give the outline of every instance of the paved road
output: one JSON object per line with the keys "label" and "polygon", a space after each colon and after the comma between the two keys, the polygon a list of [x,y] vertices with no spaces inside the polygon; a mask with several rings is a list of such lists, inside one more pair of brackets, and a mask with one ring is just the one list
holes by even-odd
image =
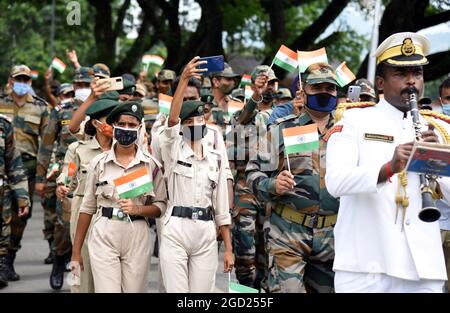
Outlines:
{"label": "paved road", "polygon": [[[35,198],[33,216],[28,222],[22,243],[22,249],[18,252],[15,264],[16,271],[22,278],[16,282],[10,282],[8,287],[0,289],[0,293],[6,293],[10,292],[17,293],[21,292],[34,293],[66,292],[70,292],[70,287],[65,283],[61,291],[56,291],[52,290],[49,284],[49,278],[52,266],[43,264],[43,261],[48,254],[48,246],[47,241],[43,240],[42,230],[43,224],[43,210],[38,198]],[[148,292],[153,293],[158,292],[158,274],[157,270],[158,264],[158,258],[152,257],[151,262],[148,288]],[[227,274],[222,273],[219,269],[222,268],[223,251],[221,251],[219,262],[219,267],[216,277],[216,292],[227,292],[227,285],[228,279]]]}

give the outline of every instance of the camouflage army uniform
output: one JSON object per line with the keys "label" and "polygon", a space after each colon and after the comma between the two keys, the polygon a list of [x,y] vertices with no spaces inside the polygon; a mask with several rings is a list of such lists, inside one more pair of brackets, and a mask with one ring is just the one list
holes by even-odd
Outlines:
{"label": "camouflage army uniform", "polygon": [[[334,275],[332,269],[334,254],[333,230],[339,205],[338,200],[334,199],[326,190],[324,181],[326,160],[325,155],[326,149],[325,134],[320,134],[320,148],[311,152],[291,154],[289,157],[291,172],[295,177],[296,185],[293,190],[282,195],[276,195],[275,188],[275,178],[282,171],[287,169],[281,129],[314,123],[307,113],[299,116],[291,115],[278,119],[275,126],[268,135],[271,141],[278,149],[271,151],[270,157],[259,155],[257,159],[249,162],[246,171],[247,182],[259,199],[263,199],[266,203],[266,210],[271,213],[268,222],[269,231],[268,236],[269,268],[268,287],[270,292],[305,292],[305,284],[309,291],[326,292],[332,292]],[[331,119],[326,128],[330,129],[333,125]]]}
{"label": "camouflage army uniform", "polygon": [[258,136],[256,124],[261,115],[256,109],[256,103],[249,99],[243,110],[250,112],[251,118],[249,122],[245,125],[240,125],[238,121],[241,111],[236,112],[230,119],[231,126],[226,136],[226,143],[230,165],[234,176],[234,201],[235,205],[232,214],[233,221],[232,230],[233,247],[235,256],[235,268],[237,278],[240,283],[254,288],[259,289],[265,276],[265,261],[264,242],[262,229],[264,212],[261,204],[248,187],[245,178],[245,168],[252,155],[256,155],[257,141]]}
{"label": "camouflage army uniform", "polygon": [[[12,212],[13,203],[19,207],[23,207],[29,204],[29,200],[27,178],[22,162],[20,154],[16,146],[14,135],[14,131],[10,121],[4,116],[0,115],[0,201],[0,256],[0,281],[9,279],[1,276],[4,274],[5,258],[11,257],[8,250],[12,248],[10,239],[11,233],[11,225],[13,217],[17,212]],[[5,196],[5,191],[10,194]],[[4,188],[8,186],[11,188]],[[13,197],[15,201],[12,201]]]}
{"label": "camouflage army uniform", "polygon": [[[31,216],[33,202],[32,198],[34,190],[38,149],[40,136],[43,132],[48,122],[48,113],[47,109],[48,105],[45,100],[30,94],[27,95],[26,103],[22,106],[17,105],[9,94],[3,93],[0,96],[0,113],[8,117],[12,122],[14,130],[17,149],[21,155],[22,160],[28,180],[28,188],[30,203],[30,213],[27,217],[19,218],[16,213],[18,204],[13,202],[13,212],[11,226],[11,249],[15,251],[20,250],[20,243],[27,221]],[[5,192],[9,193],[6,187]]]}
{"label": "camouflage army uniform", "polygon": [[77,140],[70,132],[68,127],[74,111],[78,106],[78,102],[70,101],[55,107],[51,112],[48,124],[44,131],[38,153],[36,173],[36,182],[39,183],[47,182],[45,196],[43,200],[44,214],[44,233],[45,239],[50,240],[54,239],[54,247],[56,255],[63,255],[70,251],[71,247],[70,236],[70,200],[66,203],[62,203],[56,199],[56,179],[61,171],[55,173],[47,181],[46,176],[50,163],[53,149],[56,142],[55,163],[61,167],[64,159],[65,154],[69,145]]}

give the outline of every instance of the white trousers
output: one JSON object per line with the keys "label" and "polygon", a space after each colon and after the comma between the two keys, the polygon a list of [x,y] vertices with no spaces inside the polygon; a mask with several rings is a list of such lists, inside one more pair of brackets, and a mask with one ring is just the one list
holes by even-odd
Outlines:
{"label": "white trousers", "polygon": [[218,251],[215,225],[213,221],[208,221],[194,220],[172,216],[169,220],[167,224],[163,226],[161,231],[160,260],[162,274],[165,288],[168,293],[204,293],[213,292],[215,287],[215,278],[218,265]]}
{"label": "white trousers", "polygon": [[443,293],[444,281],[438,280],[423,280],[415,281],[402,279],[386,275],[387,274],[361,273],[342,271],[335,271],[335,289],[336,293]]}

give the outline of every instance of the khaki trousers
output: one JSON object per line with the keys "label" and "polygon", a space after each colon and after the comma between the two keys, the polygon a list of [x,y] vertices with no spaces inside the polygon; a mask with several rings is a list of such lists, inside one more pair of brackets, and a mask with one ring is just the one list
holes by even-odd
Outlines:
{"label": "khaki trousers", "polygon": [[[81,253],[83,261],[84,269],[81,273],[80,280],[80,285],[78,288],[74,286],[70,289],[72,293],[95,293],[94,285],[87,243],[92,226],[94,222],[95,216],[93,216],[90,227],[86,235],[86,237],[82,247]],[[76,230],[80,206],[83,198],[80,196],[74,196],[72,200],[70,222],[70,236],[73,245]]]}
{"label": "khaki trousers", "polygon": [[[161,259],[159,254],[158,271],[158,292],[161,293],[166,293],[166,289],[165,289],[163,280],[162,276],[161,265]],[[157,239],[159,242],[159,249],[160,251],[161,241],[161,231],[163,224],[161,220],[161,218],[155,218],[156,227],[157,235]]]}
{"label": "khaki trousers", "polygon": [[99,217],[94,223],[88,242],[90,258],[96,293],[141,293],[146,292],[148,281],[148,277],[150,262],[150,230],[145,220],[137,220],[133,222],[116,220],[105,217]]}
{"label": "khaki trousers", "polygon": [[[448,279],[449,281],[450,279],[450,230],[441,230],[442,239],[443,245],[444,254],[446,266]],[[447,287],[446,290],[449,294],[450,292],[450,284],[448,280],[446,284]]]}
{"label": "khaki trousers", "polygon": [[160,260],[162,274],[165,288],[168,293],[198,293],[213,292],[215,287],[215,279],[218,263],[218,250],[216,236],[216,228],[213,221],[208,221],[194,220],[172,216],[167,223],[162,229],[161,233]]}

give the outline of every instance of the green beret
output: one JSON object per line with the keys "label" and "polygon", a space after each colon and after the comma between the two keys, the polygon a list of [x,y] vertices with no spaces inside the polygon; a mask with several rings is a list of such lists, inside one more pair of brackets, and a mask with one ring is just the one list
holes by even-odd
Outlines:
{"label": "green beret", "polygon": [[115,91],[111,91],[105,93],[94,102],[86,111],[86,115],[90,116],[92,118],[97,118],[108,115],[118,104],[119,106],[119,94]]}
{"label": "green beret", "polygon": [[135,101],[127,101],[120,104],[114,109],[111,111],[107,117],[107,123],[112,125],[118,119],[120,115],[128,115],[136,117],[139,121],[140,123],[144,116],[144,111],[142,106],[139,102]]}
{"label": "green beret", "polygon": [[194,100],[189,100],[183,102],[180,114],[181,123],[182,123],[188,118],[197,116],[201,116],[205,113],[203,113],[204,104],[202,101]]}
{"label": "green beret", "polygon": [[123,83],[124,87],[123,89],[118,91],[120,93],[118,94],[123,94],[134,95],[136,88],[135,82],[132,81],[127,79],[123,79]]}

